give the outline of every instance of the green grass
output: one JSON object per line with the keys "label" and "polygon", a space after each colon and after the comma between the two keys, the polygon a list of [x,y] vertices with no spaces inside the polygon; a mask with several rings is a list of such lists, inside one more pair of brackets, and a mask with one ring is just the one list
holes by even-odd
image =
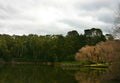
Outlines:
{"label": "green grass", "polygon": [[73,61],[71,62],[62,62],[62,64],[66,64],[71,65],[69,64],[74,65],[72,64],[78,65],[76,64],[83,66],[83,67],[87,67],[100,68],[107,68],[109,65],[106,63],[93,63],[84,61],[84,62]]}
{"label": "green grass", "polygon": [[87,67],[95,67],[102,68],[106,68],[110,65],[106,64],[103,64],[99,63],[97,64],[85,65]]}

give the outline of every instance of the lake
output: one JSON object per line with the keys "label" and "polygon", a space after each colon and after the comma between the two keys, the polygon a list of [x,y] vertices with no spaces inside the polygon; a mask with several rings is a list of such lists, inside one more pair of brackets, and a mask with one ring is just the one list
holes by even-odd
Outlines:
{"label": "lake", "polygon": [[83,68],[64,68],[51,66],[37,65],[0,65],[0,83],[120,83],[119,81],[109,81],[104,79],[105,76],[106,78],[106,69],[99,69]]}

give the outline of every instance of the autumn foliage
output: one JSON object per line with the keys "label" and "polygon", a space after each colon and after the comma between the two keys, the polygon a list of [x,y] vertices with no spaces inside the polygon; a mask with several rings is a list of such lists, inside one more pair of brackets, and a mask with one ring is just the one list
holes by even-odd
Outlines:
{"label": "autumn foliage", "polygon": [[94,46],[86,46],[80,49],[76,54],[75,59],[78,61],[84,61],[82,60],[86,61],[90,61],[98,63],[104,62],[107,63],[105,62],[110,63],[111,63],[115,61],[119,61],[120,59],[120,40],[115,40],[111,41],[101,42]]}

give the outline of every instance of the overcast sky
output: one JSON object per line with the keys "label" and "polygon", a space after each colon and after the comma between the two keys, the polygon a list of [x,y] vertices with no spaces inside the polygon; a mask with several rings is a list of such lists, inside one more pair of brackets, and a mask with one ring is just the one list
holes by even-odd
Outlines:
{"label": "overcast sky", "polygon": [[2,33],[9,34],[18,34],[16,35],[29,34],[65,34],[69,31],[72,30],[76,30],[80,33],[83,33],[85,28],[86,29],[96,27],[102,29],[104,33],[110,32],[109,31],[110,27],[113,22],[113,12],[116,8],[120,0],[0,0],[0,34],[4,34]]}

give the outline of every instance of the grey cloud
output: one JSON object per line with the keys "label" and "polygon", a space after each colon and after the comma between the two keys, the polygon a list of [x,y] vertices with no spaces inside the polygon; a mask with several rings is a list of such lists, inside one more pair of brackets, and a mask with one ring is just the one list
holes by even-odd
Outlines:
{"label": "grey cloud", "polygon": [[[59,4],[59,0],[58,1],[52,0],[51,1],[47,0],[0,0],[0,30],[1,34],[2,32],[10,34],[27,34],[31,33],[44,34],[53,34],[62,33],[64,34],[66,30],[59,29],[55,24],[59,22],[64,24],[68,25],[74,29],[78,30],[80,33],[83,32],[84,29],[95,27],[99,27],[106,32],[107,32],[106,26],[107,26],[113,22],[112,14],[110,13],[109,15],[109,10],[107,13],[103,12],[103,14],[100,12],[98,11],[105,8],[106,10],[113,9],[118,2],[119,0],[98,0],[91,0],[91,2],[87,0],[82,0],[85,2],[83,3],[79,3],[78,4],[79,0],[74,0],[75,4],[73,5],[72,3],[70,4],[67,2]],[[55,19],[54,23],[52,24],[49,23],[45,25],[40,25],[42,21],[43,20],[39,19],[39,14],[37,19],[37,16],[32,14],[34,14],[35,13],[27,13],[29,11],[34,12],[36,9],[40,12],[36,12],[35,14],[37,14],[37,13],[41,14],[41,12],[42,11],[44,11],[45,7],[49,8],[51,6],[61,12],[63,16],[62,21],[61,18]],[[92,17],[106,24],[107,25],[99,25],[101,24],[94,25],[94,21],[92,22],[90,23],[92,24],[87,23],[87,20],[83,22],[81,19],[81,21],[77,20],[81,18],[79,17],[86,16]],[[40,7],[43,7],[43,10],[40,10],[39,11]],[[68,10],[70,15],[67,16],[65,15],[69,13],[67,12]],[[27,14],[25,14],[23,13],[26,12]],[[73,17],[69,16],[72,15],[73,15]],[[77,19],[76,18],[77,16],[79,18]],[[64,4],[66,4],[65,6],[64,8]],[[55,11],[53,10],[52,10],[53,12]],[[84,11],[84,13],[81,12]],[[26,15],[28,14],[29,14],[28,16]],[[44,15],[47,16],[47,15],[48,14]],[[71,14],[70,12],[71,10]],[[68,4],[70,5],[67,5]]]}
{"label": "grey cloud", "polygon": [[33,6],[35,6],[34,0],[8,0],[4,1],[6,0],[1,0],[0,3],[0,19],[6,20],[7,19],[28,19],[26,20],[31,19],[31,17],[27,18],[29,17],[20,16],[22,15],[19,15],[25,11],[27,11],[27,9],[31,8]]}
{"label": "grey cloud", "polygon": [[4,20],[13,19],[11,18],[16,18],[16,15],[20,13],[19,12],[17,9],[14,9],[16,8],[9,5],[3,6],[5,5],[0,4],[0,19]]}
{"label": "grey cloud", "polygon": [[66,19],[62,20],[59,21],[67,24],[75,28],[80,28],[80,27],[84,29],[86,26],[86,24],[85,23],[81,23],[74,20]]}
{"label": "grey cloud", "polygon": [[63,20],[61,20],[59,21],[67,24],[73,27],[77,27],[81,26],[77,23],[71,20],[65,19]]}
{"label": "grey cloud", "polygon": [[98,28],[99,27],[100,28],[102,26],[99,26],[87,23],[88,22],[79,21],[67,19],[66,19],[59,21],[67,24],[71,26],[71,28],[72,26],[74,30],[76,30],[81,34],[83,34],[85,29],[86,29],[90,28],[88,29],[93,28]]}
{"label": "grey cloud", "polygon": [[113,15],[112,17],[112,13],[111,15],[105,14],[106,15],[102,15],[98,17],[98,21],[99,20],[105,23],[113,24],[114,20]]}
{"label": "grey cloud", "polygon": [[11,6],[7,5],[9,6],[4,6],[0,4],[0,11],[2,11],[6,13],[12,14],[17,13],[17,10]]}
{"label": "grey cloud", "polygon": [[81,34],[83,34],[84,31],[83,31],[86,27],[87,26],[82,23],[77,22],[70,20],[65,19],[63,20],[59,21],[67,24],[74,28],[74,30],[76,30]]}
{"label": "grey cloud", "polygon": [[[113,12],[117,7],[117,6],[120,1],[119,0],[113,1],[115,0],[103,0],[105,1],[99,0],[101,1],[97,0],[99,1],[95,0],[90,1],[92,2],[88,2],[81,4],[82,3],[77,3],[75,7],[77,8],[79,12],[79,16],[91,16],[98,20],[107,24],[112,24],[114,20],[113,15],[114,12]],[[104,10],[105,8],[106,10],[105,12]],[[103,10],[103,13],[102,11]],[[83,12],[85,13],[82,13]]]}
{"label": "grey cloud", "polygon": [[98,0],[92,0],[91,2],[81,3],[83,4],[79,3],[76,3],[75,7],[79,10],[83,9],[82,10],[85,9],[83,10],[90,11],[97,11],[103,8],[109,8],[107,9],[111,8],[111,9],[116,7],[116,6],[120,1],[119,0],[113,1],[115,0],[102,0],[104,1],[100,0],[96,1]]}

